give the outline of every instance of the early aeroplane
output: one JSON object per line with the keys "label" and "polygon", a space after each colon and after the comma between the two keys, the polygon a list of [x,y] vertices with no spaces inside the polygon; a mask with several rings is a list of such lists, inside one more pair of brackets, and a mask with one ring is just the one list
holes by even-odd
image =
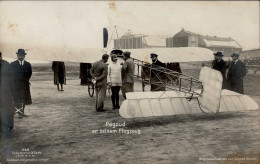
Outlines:
{"label": "early aeroplane", "polygon": [[[130,51],[136,65],[136,76],[141,76],[143,85],[148,82],[149,84],[149,76],[142,73],[144,69],[149,71],[156,69],[156,72],[160,72],[164,74],[166,78],[166,82],[162,81],[161,85],[165,85],[166,91],[150,92],[132,92],[126,94],[127,99],[123,101],[119,111],[120,115],[125,118],[159,116],[183,114],[189,114],[198,112],[212,113],[228,111],[255,110],[259,108],[257,103],[252,99],[249,96],[240,94],[227,90],[222,90],[222,77],[221,73],[208,67],[202,67],[200,74],[199,79],[194,78],[190,76],[164,68],[152,68],[149,65],[149,56],[152,52],[160,55],[160,60],[165,63],[178,62],[187,62],[210,61],[214,58],[212,50],[196,47],[181,47],[179,48],[157,48],[135,49],[122,49],[118,51]],[[96,49],[74,48],[68,47],[60,47],[32,48],[26,57],[27,60],[42,61],[59,61],[85,63],[92,63],[101,59],[102,54],[111,52],[116,50],[110,49]],[[11,52],[21,48],[19,45],[6,46],[2,45],[1,49],[4,58],[15,59],[16,57],[15,52]],[[104,48],[107,47],[108,35],[107,30],[104,28]],[[199,103],[199,110],[191,107],[194,99]]]}

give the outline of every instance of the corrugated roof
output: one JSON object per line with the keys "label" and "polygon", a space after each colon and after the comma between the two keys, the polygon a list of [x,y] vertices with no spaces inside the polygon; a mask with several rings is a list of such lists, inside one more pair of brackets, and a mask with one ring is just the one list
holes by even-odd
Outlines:
{"label": "corrugated roof", "polygon": [[155,46],[166,47],[166,42],[165,38],[163,38],[159,36],[146,36],[148,37],[144,37],[146,41],[148,47],[149,46]]}
{"label": "corrugated roof", "polygon": [[223,41],[211,40],[203,39],[203,40],[207,47],[230,47],[237,48],[241,48],[239,44],[235,41]]}
{"label": "corrugated roof", "polygon": [[234,41],[234,39],[233,39],[229,37],[230,38],[219,37],[213,36],[215,37],[211,36],[206,36],[200,35],[201,38],[204,39],[212,41]]}
{"label": "corrugated roof", "polygon": [[158,60],[165,63],[180,62],[188,62],[207,61],[214,60],[214,56],[212,51],[208,49],[196,47],[182,47],[178,48],[159,48],[139,49],[134,49],[122,50],[131,52],[131,57],[136,59],[150,63],[151,63],[150,54],[152,53],[156,53],[158,56]]}

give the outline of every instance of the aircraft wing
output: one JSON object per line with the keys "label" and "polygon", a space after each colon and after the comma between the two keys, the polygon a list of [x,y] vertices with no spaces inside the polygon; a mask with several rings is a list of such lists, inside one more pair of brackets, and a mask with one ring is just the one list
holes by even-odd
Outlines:
{"label": "aircraft wing", "polygon": [[212,51],[208,49],[204,48],[196,47],[180,47],[176,48],[156,48],[136,49],[124,49],[121,51],[127,51],[131,52],[131,57],[136,59],[150,63],[151,63],[150,54],[155,52],[158,56],[158,58],[161,62],[165,63],[180,62],[192,62],[205,61],[209,61],[214,60],[214,56]]}
{"label": "aircraft wing", "polygon": [[19,48],[21,48],[25,49],[27,54],[25,59],[28,61],[35,61],[41,62],[45,61],[46,62],[56,61],[73,62],[92,63],[101,60],[103,53],[104,53],[102,49],[87,48],[83,48],[56,46],[36,46],[34,47],[26,45],[22,45],[16,44],[17,45],[7,44],[2,44],[1,43],[0,48],[1,53],[2,51],[3,59],[7,59],[9,62],[12,61],[17,60],[17,56],[16,53]]}

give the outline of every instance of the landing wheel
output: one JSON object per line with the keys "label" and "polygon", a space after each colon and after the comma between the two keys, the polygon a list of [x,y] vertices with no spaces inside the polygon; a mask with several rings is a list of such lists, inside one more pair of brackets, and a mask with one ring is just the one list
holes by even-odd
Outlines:
{"label": "landing wheel", "polygon": [[88,84],[88,92],[90,97],[93,97],[94,93],[94,85],[95,84],[92,83]]}

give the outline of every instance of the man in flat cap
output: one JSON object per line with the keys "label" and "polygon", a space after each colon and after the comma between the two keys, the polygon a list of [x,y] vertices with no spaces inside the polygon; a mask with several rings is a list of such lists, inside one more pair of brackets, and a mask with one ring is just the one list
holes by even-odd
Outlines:
{"label": "man in flat cap", "polygon": [[215,59],[212,63],[212,68],[221,72],[223,79],[222,89],[226,89],[227,88],[226,84],[227,86],[226,81],[226,67],[227,69],[226,62],[222,59],[223,55],[222,52],[216,52],[215,54],[214,52]]}
{"label": "man in flat cap", "polygon": [[233,53],[231,57],[232,57],[232,62],[227,75],[228,89],[232,91],[238,92],[238,93],[242,94],[244,93],[243,86],[243,79],[247,72],[247,71],[243,62],[239,60],[239,54]]}
{"label": "man in flat cap", "polygon": [[93,79],[96,81],[95,86],[96,91],[97,95],[96,111],[99,112],[103,112],[105,111],[104,107],[104,103],[106,95],[107,85],[108,65],[106,64],[108,60],[109,56],[108,54],[104,54],[102,57],[102,60],[98,61],[94,63],[90,70],[90,73]]}
{"label": "man in flat cap", "polygon": [[150,57],[152,61],[151,69],[151,73],[150,77],[151,76],[150,80],[151,84],[151,91],[165,91],[165,75],[164,73],[159,71],[160,67],[164,67],[165,69],[166,65],[158,60],[158,55],[154,53],[152,53],[151,55],[150,53]]}
{"label": "man in flat cap", "polygon": [[18,112],[20,119],[22,116],[26,116],[24,113],[25,105],[29,105],[32,104],[30,89],[30,84],[29,80],[30,80],[32,74],[32,70],[31,65],[30,63],[24,60],[26,54],[24,49],[18,49],[17,56],[18,60],[15,61],[11,63],[13,73],[14,81],[14,98],[15,106],[17,109],[21,109],[20,112]]}
{"label": "man in flat cap", "polygon": [[123,59],[126,61],[123,63],[121,63],[122,67],[121,75],[122,79],[122,88],[121,86],[123,96],[126,100],[126,93],[135,91],[134,90],[134,77],[135,65],[133,59],[130,57],[131,53],[129,52],[124,52],[123,55]]}
{"label": "man in flat cap", "polygon": [[[13,100],[13,96],[12,87],[13,89],[12,83],[13,85],[12,73],[10,64],[6,61],[2,59],[2,54],[0,51],[0,126],[0,133],[5,134],[7,134],[13,129],[14,125],[14,118],[15,110]],[[0,137],[1,139],[1,135]]]}

